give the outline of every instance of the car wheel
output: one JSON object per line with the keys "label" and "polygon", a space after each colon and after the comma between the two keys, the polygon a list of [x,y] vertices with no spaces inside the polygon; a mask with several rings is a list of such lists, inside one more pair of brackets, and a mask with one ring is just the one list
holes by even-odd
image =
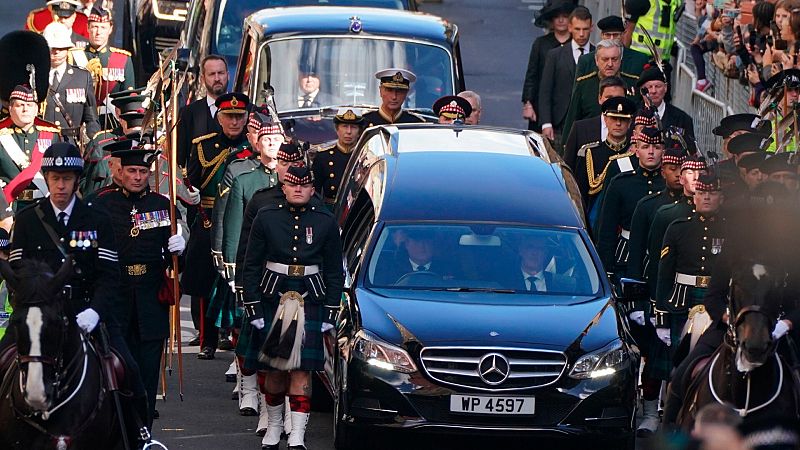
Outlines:
{"label": "car wheel", "polygon": [[346,394],[343,389],[343,370],[338,366],[343,362],[339,362],[335,370],[335,384],[334,388],[335,394],[333,400],[333,414],[334,422],[333,426],[334,442],[334,447],[338,450],[354,450],[354,441],[350,427],[345,423],[344,418],[345,411],[344,406],[346,402]]}

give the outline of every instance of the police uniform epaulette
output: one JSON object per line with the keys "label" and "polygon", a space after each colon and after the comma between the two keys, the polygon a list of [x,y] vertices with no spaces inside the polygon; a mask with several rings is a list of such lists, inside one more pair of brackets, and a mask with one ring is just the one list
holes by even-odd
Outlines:
{"label": "police uniform epaulette", "polygon": [[587,148],[588,149],[597,147],[600,145],[600,141],[594,141],[585,144],[579,148],[577,155],[583,157],[585,157]]}
{"label": "police uniform epaulette", "polygon": [[114,47],[109,47],[109,50],[112,52],[123,54],[127,56],[132,56],[132,55],[129,51],[122,49]]}
{"label": "police uniform epaulette", "polygon": [[620,72],[620,75],[624,77],[626,77],[637,80],[640,78],[638,75],[629,74],[624,72]]}
{"label": "police uniform epaulette", "polygon": [[593,71],[591,72],[578,78],[577,77],[576,82],[591,78],[597,75],[597,71]]}
{"label": "police uniform epaulette", "polygon": [[197,137],[192,140],[192,144],[196,144],[204,140],[208,139],[217,135],[218,134],[217,132],[213,132],[202,136]]}

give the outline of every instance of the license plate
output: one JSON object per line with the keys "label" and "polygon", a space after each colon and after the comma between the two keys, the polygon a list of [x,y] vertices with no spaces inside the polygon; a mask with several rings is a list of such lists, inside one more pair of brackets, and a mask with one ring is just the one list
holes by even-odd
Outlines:
{"label": "license plate", "polygon": [[535,397],[506,397],[490,396],[450,395],[450,411],[456,413],[499,415],[533,415],[535,408]]}

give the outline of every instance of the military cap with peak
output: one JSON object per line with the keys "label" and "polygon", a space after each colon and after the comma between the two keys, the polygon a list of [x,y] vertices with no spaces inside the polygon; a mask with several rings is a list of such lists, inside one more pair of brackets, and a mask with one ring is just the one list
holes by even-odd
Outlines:
{"label": "military cap with peak", "polygon": [[46,4],[51,7],[52,11],[59,17],[63,18],[67,18],[76,12],[78,8],[82,6],[79,0],[49,0]]}
{"label": "military cap with peak", "polygon": [[83,169],[83,159],[79,150],[74,144],[63,142],[59,142],[51,145],[44,153],[42,157],[41,170],[43,172],[51,171],[60,172],[76,172],[81,173]]}
{"label": "military cap with peak", "polygon": [[748,171],[755,169],[760,169],[762,165],[767,157],[767,154],[763,152],[755,152],[757,153],[752,153],[741,156],[736,163],[737,166]]}
{"label": "military cap with peak", "polygon": [[727,146],[728,152],[735,155],[750,152],[764,152],[772,143],[774,139],[769,136],[764,134],[748,132],[736,136],[730,139]]}
{"label": "military cap with peak", "polygon": [[726,138],[730,136],[733,132],[738,131],[758,132],[766,134],[771,134],[771,122],[763,120],[758,115],[749,113],[742,113],[729,116],[722,119],[719,126],[715,127],[712,131],[713,134]]}
{"label": "military cap with peak", "polygon": [[597,26],[601,33],[616,32],[625,32],[625,27],[622,18],[618,16],[612,15],[601,19],[597,22]]}
{"label": "military cap with peak", "polygon": [[347,124],[362,125],[364,124],[363,113],[361,109],[346,107],[348,108],[340,108],[337,112],[333,119],[335,124]]}
{"label": "military cap with peak", "polygon": [[27,84],[15,86],[10,95],[9,101],[18,100],[29,102],[36,102],[36,94]]}
{"label": "military cap with peak", "polygon": [[773,155],[764,160],[760,167],[761,171],[768,175],[781,172],[790,172],[796,175],[798,167],[797,163],[793,161],[792,154],[784,152]]}
{"label": "military cap with peak", "polygon": [[236,92],[229,92],[218,97],[215,102],[215,105],[218,109],[218,113],[235,114],[242,114],[246,113],[250,102],[249,97],[244,94]]}
{"label": "military cap with peak", "polygon": [[443,116],[450,119],[463,120],[472,113],[472,107],[468,100],[462,97],[448,95],[440,98],[435,101],[432,108],[436,116]]}
{"label": "military cap with peak", "polygon": [[416,75],[412,72],[404,69],[396,68],[389,68],[376,72],[375,77],[380,80],[380,86],[390,88],[407,90],[410,88],[410,84],[416,81]]}
{"label": "military cap with peak", "polygon": [[651,61],[644,66],[643,70],[638,79],[636,84],[638,88],[642,86],[646,83],[652,81],[660,81],[664,83],[667,82],[665,74],[662,70],[658,65]]}
{"label": "military cap with peak", "polygon": [[711,192],[718,191],[722,190],[720,179],[716,175],[712,173],[702,174],[698,179],[695,190],[698,191]]}
{"label": "military cap with peak", "polygon": [[293,143],[283,143],[277,153],[277,159],[282,160],[288,162],[292,162],[303,161],[303,153],[301,149],[297,144]]}
{"label": "military cap with peak", "polygon": [[682,165],[687,156],[686,151],[679,145],[675,146],[671,146],[667,147],[662,157],[662,164],[669,164]]}
{"label": "military cap with peak", "polygon": [[74,44],[71,39],[71,30],[63,24],[59,22],[53,22],[48,24],[43,31],[42,35],[46,40],[50,49],[67,49],[72,48]]}
{"label": "military cap with peak", "polygon": [[800,88],[800,69],[790,68],[777,73],[764,82],[764,86],[768,91],[779,85],[784,85],[789,88]]}
{"label": "military cap with peak", "polygon": [[120,164],[123,166],[134,166],[149,167],[153,161],[157,156],[156,150],[145,148],[144,143],[135,139],[122,139],[105,146],[103,150],[111,151],[111,156],[120,158]]}
{"label": "military cap with peak", "polygon": [[636,106],[633,101],[625,97],[620,96],[618,97],[612,97],[606,100],[601,106],[602,113],[606,116],[613,117],[631,119],[636,110]]}
{"label": "military cap with peak", "polygon": [[652,127],[645,127],[640,131],[636,137],[637,141],[645,143],[658,145],[659,144],[663,145],[664,143],[663,136],[661,132],[658,128]]}
{"label": "military cap with peak", "polygon": [[312,183],[314,179],[312,170],[308,167],[304,166],[291,166],[287,171],[284,177],[284,182],[299,185],[304,185]]}

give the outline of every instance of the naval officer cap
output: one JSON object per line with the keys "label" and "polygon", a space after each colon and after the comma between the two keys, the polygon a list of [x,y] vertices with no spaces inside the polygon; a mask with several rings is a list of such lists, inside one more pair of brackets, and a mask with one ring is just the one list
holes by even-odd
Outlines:
{"label": "naval officer cap", "polygon": [[50,7],[54,14],[61,18],[68,18],[72,16],[76,12],[78,8],[82,6],[80,0],[50,0],[45,4]]}
{"label": "naval officer cap", "polygon": [[632,118],[636,111],[636,104],[631,100],[622,96],[617,97],[612,97],[606,100],[601,106],[602,113],[604,116],[628,119]]}
{"label": "naval officer cap", "polygon": [[345,107],[347,108],[340,108],[337,112],[333,119],[335,124],[351,124],[356,125],[363,126],[364,123],[363,112],[361,109],[355,108]]}
{"label": "naval officer cap", "polygon": [[410,84],[416,81],[416,75],[411,71],[399,68],[388,68],[375,73],[375,77],[380,80],[380,86],[388,88],[406,90],[410,89]]}
{"label": "naval officer cap", "polygon": [[82,173],[83,169],[83,159],[79,150],[75,145],[65,142],[53,143],[43,154],[41,166],[41,171],[46,172],[50,171],[57,172],[73,172]]}
{"label": "naval officer cap", "polygon": [[462,120],[471,115],[472,111],[472,107],[468,100],[462,97],[448,95],[437,99],[432,108],[436,116],[443,116],[449,119]]}

